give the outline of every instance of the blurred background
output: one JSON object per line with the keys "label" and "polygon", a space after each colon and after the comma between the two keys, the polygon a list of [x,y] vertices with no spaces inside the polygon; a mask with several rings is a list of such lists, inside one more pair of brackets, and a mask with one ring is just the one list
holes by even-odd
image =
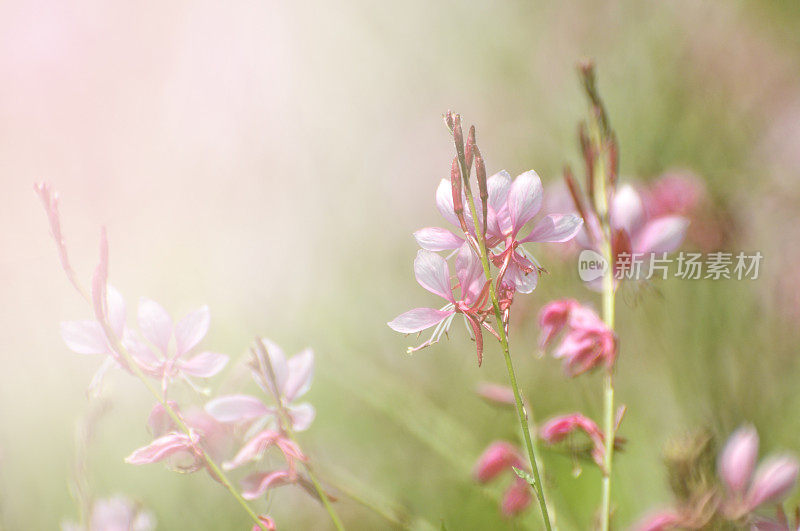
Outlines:
{"label": "blurred background", "polygon": [[[317,372],[309,398],[319,411],[313,427],[299,437],[325,481],[363,492],[373,501],[411,515],[413,526],[458,529],[538,528],[536,508],[513,522],[502,518],[496,504],[505,482],[478,488],[471,479],[472,464],[490,440],[517,438],[515,414],[491,408],[473,393],[478,381],[506,382],[500,348],[489,343],[482,368],[477,368],[473,345],[463,333],[410,357],[404,351],[414,340],[392,332],[384,323],[409,308],[435,303],[413,280],[414,229],[442,223],[432,199],[438,180],[448,175],[452,147],[440,114],[451,107],[475,125],[489,172],[537,170],[546,184],[556,182],[565,162],[579,167],[576,126],[587,110],[574,67],[586,55],[596,60],[600,87],[621,144],[622,176],[644,182],[676,168],[690,169],[702,180],[720,237],[707,246],[733,251],[762,251],[764,260],[758,281],[666,281],[620,298],[617,400],[628,405],[621,433],[629,442],[615,462],[615,521],[620,529],[671,499],[663,457],[665,444],[691,430],[705,429],[722,440],[742,422],[753,422],[762,436],[762,452],[784,449],[800,452],[797,343],[800,312],[800,74],[800,4],[791,1],[671,2],[367,2],[32,2],[0,1],[0,276],[0,526],[9,530],[52,529],[78,514],[68,488],[75,448],[75,422],[89,410],[85,390],[101,360],[68,352],[59,336],[59,321],[89,318],[90,311],[65,281],[33,183],[45,179],[61,192],[63,228],[78,276],[87,282],[96,261],[100,225],[109,229],[112,283],[128,298],[130,316],[140,295],[157,299],[177,317],[207,302],[213,323],[203,346],[241,360],[256,333],[271,338],[292,354],[309,345],[317,352]],[[98,498],[121,492],[152,510],[162,529],[248,529],[247,518],[226,492],[201,475],[178,475],[159,465],[132,467],[122,459],[150,439],[144,425],[152,400],[139,383],[117,370],[107,380],[108,411],[96,425],[88,466],[91,489]],[[567,296],[598,304],[577,278],[574,259],[538,251],[550,274],[533,294],[518,299],[511,340],[519,375],[538,420],[576,410],[600,418],[600,375],[566,380],[556,359],[538,357],[536,312],[547,300]],[[547,478],[562,529],[589,529],[600,497],[598,472],[559,452],[545,451]],[[326,529],[331,525],[323,509],[295,487],[284,487],[255,505],[285,529]],[[343,497],[337,508],[350,529],[392,528],[368,510]],[[217,391],[250,390],[235,363],[210,384]]]}

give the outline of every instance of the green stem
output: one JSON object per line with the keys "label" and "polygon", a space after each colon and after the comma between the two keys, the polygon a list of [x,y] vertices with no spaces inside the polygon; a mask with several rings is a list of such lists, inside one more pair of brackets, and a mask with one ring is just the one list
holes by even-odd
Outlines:
{"label": "green stem", "polygon": [[552,527],[537,463],[536,454],[529,430],[527,415],[517,381],[510,353],[509,345],[492,275],[488,257],[488,250],[484,234],[479,221],[465,166],[462,157],[461,164],[462,177],[465,184],[464,189],[480,248],[480,258],[486,279],[489,284],[489,290],[506,365],[510,384],[515,398],[516,409],[535,483],[534,487],[542,515],[543,522],[547,531],[551,531]]}

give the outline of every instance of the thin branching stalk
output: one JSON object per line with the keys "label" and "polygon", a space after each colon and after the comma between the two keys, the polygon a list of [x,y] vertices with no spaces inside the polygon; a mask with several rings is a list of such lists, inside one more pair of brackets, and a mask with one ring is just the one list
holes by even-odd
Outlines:
{"label": "thin branching stalk", "polygon": [[537,497],[545,527],[548,531],[552,529],[551,523],[537,461],[536,454],[529,429],[528,414],[525,409],[515,374],[501,309],[498,300],[489,262],[487,245],[483,228],[481,227],[469,181],[469,175],[463,151],[459,149],[459,163],[464,184],[464,190],[479,245],[479,254],[486,279],[489,285],[489,290],[497,325],[499,337],[504,356],[510,384],[514,394],[516,408],[535,484],[533,487]]}

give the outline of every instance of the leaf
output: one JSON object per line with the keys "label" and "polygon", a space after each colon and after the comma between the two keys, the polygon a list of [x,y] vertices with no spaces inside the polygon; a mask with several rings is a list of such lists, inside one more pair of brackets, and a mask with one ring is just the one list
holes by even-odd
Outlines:
{"label": "leaf", "polygon": [[532,488],[536,489],[536,482],[533,476],[528,472],[517,467],[512,467],[516,475],[520,478],[526,481]]}

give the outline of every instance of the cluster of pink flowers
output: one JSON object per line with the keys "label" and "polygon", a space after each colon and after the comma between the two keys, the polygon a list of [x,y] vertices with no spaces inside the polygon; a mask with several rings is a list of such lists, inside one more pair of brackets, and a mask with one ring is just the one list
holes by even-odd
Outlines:
{"label": "cluster of pink flowers", "polygon": [[[458,235],[446,228],[430,227],[419,230],[414,235],[421,248],[414,262],[414,272],[419,285],[448,301],[442,308],[416,308],[402,314],[387,324],[400,333],[415,333],[436,326],[430,339],[410,351],[414,351],[437,342],[449,329],[455,314],[462,314],[477,344],[478,362],[482,362],[483,344],[481,327],[497,334],[485,320],[491,309],[488,298],[488,281],[478,254],[473,217],[463,207],[466,199],[459,183],[461,178],[455,171],[450,180],[442,179],[435,195],[438,209],[445,219],[454,225],[463,227],[464,235]],[[574,214],[548,214],[534,224],[526,236],[520,236],[523,230],[540,212],[543,194],[541,180],[534,171],[526,172],[513,179],[504,170],[486,179],[486,210],[476,201],[475,206],[478,217],[485,220],[484,235],[491,263],[497,267],[495,282],[508,307],[515,292],[529,293],[535,289],[542,267],[522,244],[532,242],[566,242],[573,238],[581,228],[582,220]],[[450,269],[446,259],[436,251],[452,251],[451,256],[455,255],[455,275],[457,292],[452,285]]]}
{"label": "cluster of pink flowers", "polygon": [[[90,397],[96,394],[108,369],[115,366],[139,377],[158,400],[148,418],[147,425],[153,439],[150,443],[133,451],[124,461],[136,465],[164,462],[171,469],[183,472],[206,470],[211,477],[239,496],[223,472],[260,460],[269,448],[277,448],[284,457],[286,468],[255,472],[242,480],[241,503],[262,497],[271,487],[294,483],[321,500],[322,493],[315,482],[298,470],[298,464],[309,461],[295,440],[293,432],[308,429],[316,412],[310,403],[296,403],[310,388],[314,364],[314,353],[308,349],[288,359],[276,344],[258,339],[251,366],[256,382],[274,401],[273,407],[250,395],[230,395],[213,399],[203,408],[191,405],[185,408],[169,398],[174,385],[182,383],[203,396],[209,393],[196,380],[210,378],[220,373],[229,361],[228,356],[211,351],[194,352],[209,331],[210,313],[207,306],[194,310],[176,323],[161,305],[147,298],[140,299],[137,312],[137,327],[128,326],[125,300],[119,292],[108,284],[108,246],[105,231],[101,234],[99,263],[92,278],[90,292],[84,291],[69,263],[59,218],[57,195],[45,184],[36,186],[48,216],[62,266],[76,289],[92,306],[95,318],[61,323],[61,335],[68,348],[79,354],[104,356],[104,360],[92,382]],[[150,530],[154,525],[152,517],[125,499],[96,500],[88,522],[67,529],[79,529],[85,524],[93,531],[110,531],[120,529]],[[257,515],[247,508],[255,523],[253,529],[276,529],[270,516]],[[241,432],[247,440],[234,455],[230,456]],[[230,457],[220,468],[216,463]]]}
{"label": "cluster of pink flowers", "polygon": [[548,303],[540,310],[539,323],[542,330],[541,346],[545,347],[552,343],[562,330],[565,330],[563,337],[553,353],[554,358],[563,359],[565,372],[568,376],[573,377],[600,366],[610,369],[615,362],[617,350],[615,333],[600,318],[594,310],[571,299],[564,299]]}
{"label": "cluster of pink flowers", "polygon": [[[794,488],[797,482],[800,465],[793,455],[784,454],[767,457],[757,468],[759,441],[757,432],[750,426],[743,426],[731,436],[719,456],[717,466],[717,472],[721,485],[720,489],[707,493],[704,497],[705,505],[712,508],[701,518],[692,506],[682,506],[654,512],[636,526],[639,531],[662,531],[670,529],[699,529],[723,522],[761,530],[788,531],[797,529],[796,525],[790,526],[779,504]],[[755,512],[770,505],[777,506],[777,517],[773,520]]]}

